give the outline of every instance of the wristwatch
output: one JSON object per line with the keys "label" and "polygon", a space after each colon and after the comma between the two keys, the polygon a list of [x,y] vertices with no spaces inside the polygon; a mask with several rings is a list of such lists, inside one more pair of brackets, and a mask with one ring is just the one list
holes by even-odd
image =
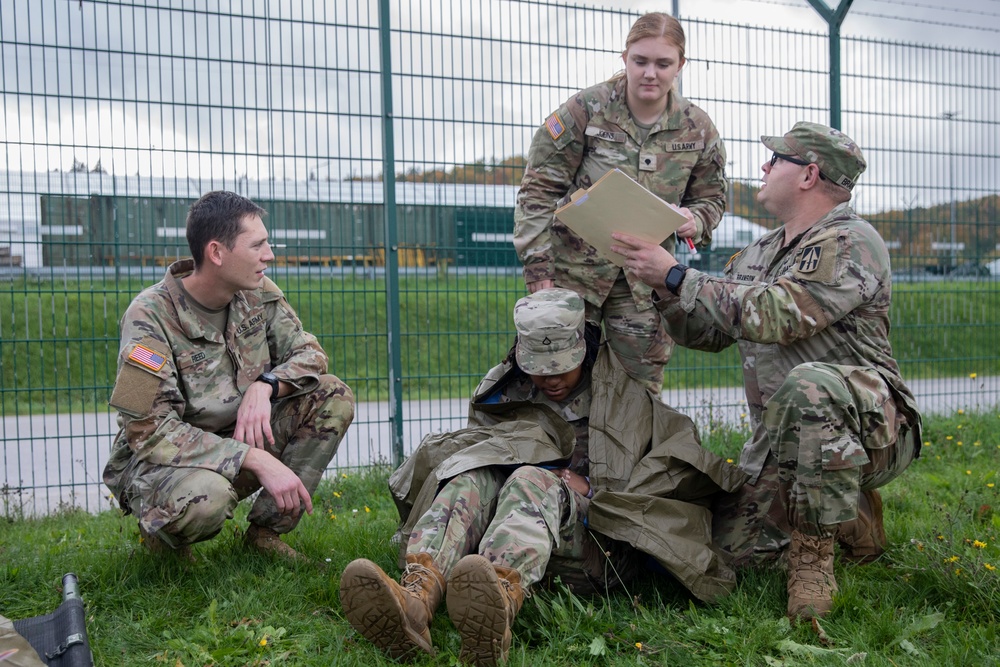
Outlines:
{"label": "wristwatch", "polygon": [[265,372],[257,377],[255,381],[263,382],[267,384],[271,387],[271,392],[270,401],[273,403],[279,399],[278,395],[279,391],[279,380],[273,373]]}
{"label": "wristwatch", "polygon": [[669,269],[665,279],[665,286],[672,294],[677,295],[685,276],[686,272],[689,268],[688,266],[681,264],[676,264]]}

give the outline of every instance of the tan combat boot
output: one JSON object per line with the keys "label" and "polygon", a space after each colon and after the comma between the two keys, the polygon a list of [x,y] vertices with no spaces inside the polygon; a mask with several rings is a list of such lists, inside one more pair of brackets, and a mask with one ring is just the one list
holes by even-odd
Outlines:
{"label": "tan combat boot", "polygon": [[838,524],[836,538],[842,549],[842,558],[855,563],[869,563],[884,553],[887,543],[883,522],[883,512],[880,494],[874,490],[862,492],[859,501],[857,519]]}
{"label": "tan combat boot", "polygon": [[434,654],[429,628],[430,621],[444,594],[445,582],[428,553],[406,555],[407,564],[399,585],[373,562],[366,559],[357,559],[346,567],[341,577],[340,598],[345,615],[355,630],[393,659],[406,661],[416,657],[421,652]]}
{"label": "tan combat boot", "polygon": [[793,531],[787,556],[788,574],[788,600],[787,615],[792,620],[826,616],[833,606],[833,593],[838,590],[834,574],[833,562],[834,552],[834,540],[833,536],[824,538]]}
{"label": "tan combat boot", "polygon": [[282,541],[279,534],[270,528],[251,523],[244,535],[244,544],[248,547],[264,553],[275,554],[293,560],[309,560],[291,547]]}
{"label": "tan combat boot", "polygon": [[511,627],[515,617],[522,605],[527,592],[522,587],[520,573],[514,569],[501,566],[495,566],[486,558],[480,555],[467,555],[456,565],[449,580],[447,600],[448,614],[462,637],[460,661],[479,667],[492,667],[506,661],[512,637]]}

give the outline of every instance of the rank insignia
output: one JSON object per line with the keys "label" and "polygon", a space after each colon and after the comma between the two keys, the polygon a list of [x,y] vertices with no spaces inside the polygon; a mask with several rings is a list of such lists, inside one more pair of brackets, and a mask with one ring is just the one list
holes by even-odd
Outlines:
{"label": "rank insignia", "polygon": [[137,344],[128,355],[128,359],[137,363],[142,366],[154,371],[158,371],[162,368],[166,361],[165,356],[141,344]]}

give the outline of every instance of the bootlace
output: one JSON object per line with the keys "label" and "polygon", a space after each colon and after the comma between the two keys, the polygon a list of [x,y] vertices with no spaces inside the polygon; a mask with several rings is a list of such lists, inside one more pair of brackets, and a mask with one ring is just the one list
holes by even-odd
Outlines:
{"label": "bootlace", "polygon": [[401,578],[401,584],[404,589],[414,592],[420,592],[423,588],[423,582],[426,580],[434,580],[433,574],[430,568],[418,563],[408,563]]}
{"label": "bootlace", "polygon": [[[501,586],[509,596],[514,590],[514,584],[504,577],[498,577],[498,580]],[[529,588],[523,587],[521,589],[522,594],[525,599],[531,598],[533,594]]]}

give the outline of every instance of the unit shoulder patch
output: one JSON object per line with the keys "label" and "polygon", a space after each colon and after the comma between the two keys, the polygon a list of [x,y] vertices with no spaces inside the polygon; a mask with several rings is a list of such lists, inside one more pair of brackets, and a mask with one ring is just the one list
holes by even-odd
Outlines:
{"label": "unit shoulder patch", "polygon": [[802,248],[794,260],[793,269],[794,275],[800,279],[826,283],[831,282],[836,274],[836,270],[838,259],[838,241],[836,237],[832,237]]}

